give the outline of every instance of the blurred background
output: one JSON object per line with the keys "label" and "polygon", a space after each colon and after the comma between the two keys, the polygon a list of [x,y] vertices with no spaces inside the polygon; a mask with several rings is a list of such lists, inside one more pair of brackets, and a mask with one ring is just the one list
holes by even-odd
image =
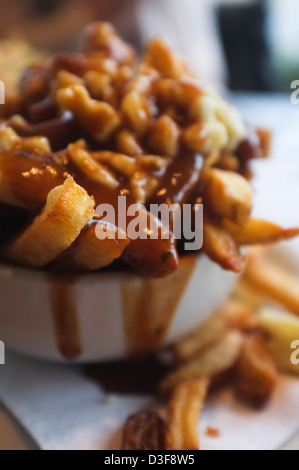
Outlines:
{"label": "blurred background", "polygon": [[168,36],[176,48],[182,51],[198,69],[203,79],[221,88],[225,82],[232,90],[277,91],[289,90],[291,81],[299,77],[299,30],[298,26],[299,0],[62,0],[1,0],[0,11],[0,38],[12,37],[25,38],[36,47],[53,50],[73,48],[79,33],[87,22],[99,19],[113,21],[127,40],[134,43],[139,49],[148,38],[158,33]]}

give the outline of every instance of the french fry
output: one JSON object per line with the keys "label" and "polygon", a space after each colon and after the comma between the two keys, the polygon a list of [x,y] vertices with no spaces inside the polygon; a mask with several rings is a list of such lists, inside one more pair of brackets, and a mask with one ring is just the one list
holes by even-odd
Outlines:
{"label": "french fry", "polygon": [[227,218],[233,221],[237,224],[241,226],[245,225],[249,218],[252,208],[252,203],[253,191],[248,181],[242,176],[234,172],[221,170],[213,168],[207,168],[202,173],[202,180],[205,184],[204,191],[204,201],[213,213],[219,216]]}
{"label": "french fry", "polygon": [[249,329],[254,329],[257,325],[257,317],[251,307],[244,302],[230,299],[223,304],[206,322],[194,331],[177,341],[171,348],[177,362],[182,363],[186,362],[206,349],[211,347],[221,339],[226,334],[232,329],[238,329],[247,331]]}
{"label": "french fry", "polygon": [[96,237],[96,223],[93,223],[86,226],[70,248],[57,259],[56,262],[65,267],[78,270],[87,271],[94,271],[104,267],[109,266],[112,262],[120,257],[129,243],[129,239],[127,238],[125,233],[113,225],[109,224],[105,224],[105,231],[108,237],[102,240]]}
{"label": "french fry", "polygon": [[220,169],[228,171],[232,171],[236,172],[238,171],[240,167],[240,163],[238,159],[235,155],[227,153],[229,154],[226,154],[222,155],[217,165]]}
{"label": "french fry", "polygon": [[135,58],[135,51],[133,47],[121,39],[114,27],[110,23],[102,22],[94,22],[86,26],[80,39],[80,50],[86,53],[95,51],[96,53],[103,52],[108,55],[109,58],[121,65],[133,65]]}
{"label": "french fry", "polygon": [[114,174],[99,162],[93,158],[92,154],[86,149],[83,141],[79,141],[75,143],[68,146],[68,153],[73,163],[84,173],[93,181],[106,186],[109,188],[113,189],[117,188],[119,184]]}
{"label": "french fry", "polygon": [[143,155],[139,157],[137,161],[144,167],[151,170],[152,171],[160,171],[166,168],[169,162],[164,158],[159,156],[153,155]]}
{"label": "french fry", "polygon": [[103,151],[99,152],[95,152],[93,155],[94,159],[101,164],[105,164],[110,166],[114,170],[128,177],[133,177],[135,173],[139,170],[135,159],[126,155],[116,153],[107,151]]}
{"label": "french fry", "polygon": [[213,161],[217,162],[219,158],[214,158],[219,156],[221,149],[227,145],[229,140],[229,136],[224,124],[216,120],[211,122],[197,122],[186,127],[182,135],[183,142],[187,148],[193,152],[197,152],[207,156],[214,155]]}
{"label": "french fry", "polygon": [[93,198],[88,196],[87,192],[82,188],[76,184],[73,178],[69,177],[62,186],[58,186],[51,191],[48,196],[46,205],[40,214],[34,220],[30,226],[25,229],[4,247],[2,252],[6,259],[10,260],[15,263],[36,268],[42,268],[48,264],[56,258],[73,243],[78,236],[85,225],[92,219],[94,212],[94,202]]}
{"label": "french fry", "polygon": [[202,379],[189,380],[181,383],[174,391],[169,404],[166,432],[166,450],[174,451],[175,450],[199,450],[198,424],[198,420],[203,409],[210,382],[210,378],[200,378]]}
{"label": "french fry", "polygon": [[36,153],[40,152],[45,153],[50,153],[51,149],[50,144],[47,138],[42,136],[21,137],[10,127],[4,127],[0,129],[0,151],[23,150],[29,152],[31,151]]}
{"label": "french fry", "polygon": [[159,415],[159,414],[153,411],[144,411],[128,418],[124,428],[123,437],[122,450],[130,451],[135,450],[145,450],[150,451],[161,450],[165,450],[165,424],[163,420]]}
{"label": "french fry", "polygon": [[189,362],[183,365],[169,374],[163,381],[160,387],[161,394],[167,394],[173,391],[178,384],[186,380],[218,375],[230,369],[235,363],[240,353],[243,342],[243,336],[241,332],[235,331],[231,331],[222,337],[218,342],[198,355]]}
{"label": "french fry", "polygon": [[[178,255],[175,246],[175,241],[171,233],[163,240],[161,235],[165,228],[159,219],[149,212],[147,212],[143,215],[147,218],[147,226],[158,232],[158,243],[156,239],[148,238],[145,239],[139,238],[132,240],[123,254],[122,259],[131,266],[144,274],[144,275],[157,278],[161,277],[165,277],[177,270],[179,262]],[[143,208],[141,212],[143,214]]]}
{"label": "french fry", "polygon": [[62,184],[66,178],[63,168],[56,164],[51,155],[41,156],[30,151],[29,152],[21,149],[17,149],[10,151],[0,151],[0,201],[9,205],[30,210],[40,209],[45,203],[48,193],[54,188]]}
{"label": "french fry", "polygon": [[267,129],[263,128],[258,128],[257,127],[256,132],[259,138],[262,152],[264,158],[266,158],[270,155],[271,151],[272,136],[271,132]]}
{"label": "french fry", "polygon": [[247,338],[244,344],[240,355],[237,362],[235,376],[235,386],[238,395],[251,406],[258,407],[264,406],[270,398],[276,386],[278,378],[277,370],[273,359],[270,353],[266,341],[260,333]]}
{"label": "french fry", "polygon": [[2,127],[4,128],[0,128],[0,151],[13,150],[11,149],[15,148],[19,140],[19,137],[14,130],[10,127]]}
{"label": "french fry", "polygon": [[130,126],[134,132],[136,132],[139,137],[143,137],[147,130],[150,122],[151,116],[151,112],[149,104],[146,97],[134,91],[127,94],[124,97],[121,104],[121,108]]}
{"label": "french fry", "polygon": [[135,135],[130,131],[128,129],[124,129],[120,131],[119,131],[116,137],[116,144],[118,152],[119,152],[126,155],[132,156],[141,155],[143,154],[143,150]]}
{"label": "french fry", "polygon": [[270,307],[263,307],[259,313],[260,326],[267,332],[270,338],[268,346],[278,368],[281,372],[299,375],[299,366],[296,361],[292,361],[292,353],[296,354],[295,347],[299,338],[299,319],[288,312],[280,311]]}
{"label": "french fry", "polygon": [[117,111],[112,106],[105,102],[93,100],[84,86],[80,85],[72,85],[68,87],[58,90],[56,94],[56,102],[63,110],[72,112],[75,118],[88,132],[92,133],[93,137],[99,142],[102,142],[108,139],[120,127],[120,118]]}
{"label": "french fry", "polygon": [[206,220],[203,225],[203,249],[210,259],[211,259],[220,265],[223,269],[230,270],[237,273],[240,272],[243,266],[243,258],[233,237],[224,229]]}
{"label": "french fry", "polygon": [[141,239],[137,239],[131,241],[121,258],[132,267],[147,276],[157,278],[162,278],[167,276],[176,271],[179,265],[179,260],[173,240],[160,240],[159,243],[154,243],[154,240],[149,239],[145,240]]}
{"label": "french fry", "polygon": [[149,146],[151,150],[159,155],[168,155],[174,157],[177,155],[179,148],[180,131],[176,123],[168,116],[164,115],[159,118],[155,123],[150,131],[148,141]]}
{"label": "french fry", "polygon": [[153,39],[148,43],[147,50],[148,52],[145,59],[164,76],[167,78],[179,79],[183,76],[185,71],[185,67],[183,61],[171,48],[162,38],[157,37]]}
{"label": "french fry", "polygon": [[285,229],[273,223],[257,219],[250,219],[244,227],[240,227],[227,219],[223,221],[223,225],[229,232],[240,246],[275,243],[280,241],[287,240],[299,235],[299,228]]}
{"label": "french fry", "polygon": [[254,310],[260,308],[263,302],[263,296],[246,281],[245,279],[241,278],[235,287],[233,294],[233,299],[241,301]]}
{"label": "french fry", "polygon": [[297,278],[291,274],[277,266],[263,259],[250,256],[245,271],[244,276],[247,282],[255,288],[259,292],[265,296],[281,305],[294,314],[299,315],[299,282]]}

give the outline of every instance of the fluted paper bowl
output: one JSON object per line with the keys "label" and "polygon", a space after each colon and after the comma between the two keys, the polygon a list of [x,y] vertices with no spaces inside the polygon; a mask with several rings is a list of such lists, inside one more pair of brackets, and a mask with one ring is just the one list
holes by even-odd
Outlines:
{"label": "fluted paper bowl", "polygon": [[55,278],[47,273],[0,264],[0,338],[7,348],[23,354],[43,359],[79,363],[112,360],[149,352],[169,343],[191,330],[205,320],[231,292],[238,278],[235,274],[224,271],[204,255],[182,258],[178,271],[165,279],[145,279],[133,271],[123,272],[103,272]]}

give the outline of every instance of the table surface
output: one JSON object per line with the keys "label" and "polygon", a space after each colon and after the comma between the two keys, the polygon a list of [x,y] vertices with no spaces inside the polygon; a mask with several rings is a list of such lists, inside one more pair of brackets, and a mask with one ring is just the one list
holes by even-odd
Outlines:
{"label": "table surface", "polygon": [[[237,94],[232,97],[233,102],[236,104],[246,119],[250,122],[263,126],[271,128],[279,137],[278,145],[282,148],[285,145],[294,145],[290,142],[296,142],[298,151],[297,134],[299,119],[299,106],[292,106],[289,95],[279,95]],[[0,404],[0,450],[37,450],[36,444]],[[291,448],[298,450],[299,435],[291,439]],[[286,448],[290,448],[287,444]]]}

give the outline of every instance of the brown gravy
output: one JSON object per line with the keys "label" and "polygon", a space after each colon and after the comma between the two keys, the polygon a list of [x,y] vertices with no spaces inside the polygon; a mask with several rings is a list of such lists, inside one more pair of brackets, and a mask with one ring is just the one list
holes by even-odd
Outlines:
{"label": "brown gravy", "polygon": [[[170,328],[177,309],[196,266],[196,256],[188,256],[181,260],[179,270],[164,279],[153,279],[149,278],[131,279],[122,282],[123,308],[124,322],[127,351],[129,357],[152,352],[160,347]],[[75,289],[80,276],[54,273],[47,273],[46,276],[49,287],[49,291],[53,323],[57,346],[62,356],[69,361],[77,359],[82,353],[79,318]]]}
{"label": "brown gravy", "polygon": [[152,352],[162,344],[171,326],[173,318],[196,266],[197,256],[189,256],[180,260],[180,267],[176,272],[163,279],[156,279],[146,278],[134,281],[131,280],[123,282],[122,287],[124,319],[127,349],[130,356]]}
{"label": "brown gravy", "polygon": [[[139,278],[138,283],[124,282],[122,286],[125,330],[128,355],[150,352],[159,347],[166,336],[179,303],[196,264],[187,258],[181,261],[180,269],[164,279]],[[45,203],[48,193],[55,187],[63,183],[68,174],[74,175],[76,181],[95,197],[96,204],[111,203],[117,210],[117,199],[122,189],[128,189],[128,181],[124,178],[116,190],[110,190],[90,180],[71,163],[66,152],[55,154],[41,154],[16,149],[12,152],[0,152],[0,171],[1,177],[20,204],[31,212],[35,211]],[[82,351],[77,307],[75,293],[75,287],[77,276],[56,274],[47,274],[57,345],[64,358],[73,360],[80,356]],[[202,156],[186,153],[178,156],[168,167],[167,171],[159,176],[159,188],[152,202],[160,202],[184,204],[198,183],[201,168]],[[174,241],[152,240],[148,239],[144,245],[140,245],[139,241],[132,242],[125,261],[135,267],[148,276],[162,276],[174,271],[177,266],[177,258]],[[134,202],[130,196],[126,199],[128,204]],[[159,198],[161,188],[164,196]]]}
{"label": "brown gravy", "polygon": [[52,312],[52,316],[57,346],[60,352],[65,359],[72,361],[79,357],[82,352],[82,349],[80,335],[80,329],[75,289],[76,283],[78,276],[74,276],[57,274],[48,274],[46,275],[49,287],[49,293]]}

